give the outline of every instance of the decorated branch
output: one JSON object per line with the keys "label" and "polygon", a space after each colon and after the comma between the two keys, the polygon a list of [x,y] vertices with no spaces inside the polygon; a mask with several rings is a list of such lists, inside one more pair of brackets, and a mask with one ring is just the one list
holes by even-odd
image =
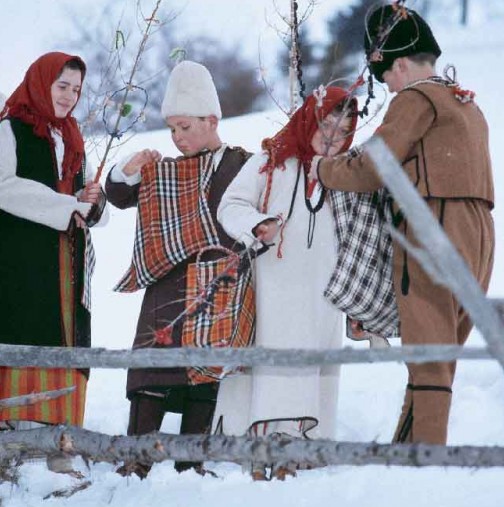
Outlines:
{"label": "decorated branch", "polygon": [[[134,79],[141,59],[145,51],[146,45],[153,27],[160,23],[156,17],[162,0],[157,0],[154,8],[150,16],[144,20],[146,23],[140,45],[138,50],[128,79],[124,87],[112,93],[108,99],[103,110],[103,117],[108,136],[108,141],[103,155],[99,164],[95,178],[95,182],[99,181],[102,173],[110,150],[114,141],[118,139],[129,130],[141,117],[148,100],[146,90],[134,84]],[[134,90],[139,90],[143,91],[144,97],[144,105],[141,111],[128,127],[120,129],[121,121],[131,113],[131,106],[127,101],[129,94]],[[117,109],[111,127],[108,125],[106,117],[108,105],[113,102],[116,97],[119,97]],[[124,37],[121,31],[116,31],[116,47],[124,43]]]}

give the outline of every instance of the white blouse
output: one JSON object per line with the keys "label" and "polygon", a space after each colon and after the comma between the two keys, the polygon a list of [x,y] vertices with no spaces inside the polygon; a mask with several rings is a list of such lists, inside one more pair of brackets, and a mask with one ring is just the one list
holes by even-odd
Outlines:
{"label": "white blouse", "polygon": [[[0,209],[18,217],[42,224],[57,230],[63,231],[67,230],[73,214],[77,212],[84,216],[88,214],[92,204],[78,201],[76,196],[58,193],[42,183],[29,179],[21,178],[16,175],[17,164],[16,147],[16,139],[11,128],[9,120],[5,120],[0,123]],[[59,177],[61,178],[64,144],[60,134],[53,131],[53,138],[55,142]],[[86,171],[86,181],[92,180],[93,176],[90,171]]]}

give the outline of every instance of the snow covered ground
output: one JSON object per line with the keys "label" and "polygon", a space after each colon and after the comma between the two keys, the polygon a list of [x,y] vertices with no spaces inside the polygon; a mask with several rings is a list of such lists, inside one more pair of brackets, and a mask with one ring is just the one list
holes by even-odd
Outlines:
{"label": "snow covered ground", "polygon": [[[125,479],[114,473],[114,466],[106,464],[91,465],[90,470],[78,459],[77,466],[92,482],[92,486],[68,499],[42,499],[52,490],[72,484],[74,479],[49,472],[41,462],[22,465],[19,486],[0,485],[0,503],[3,507],[52,506],[61,505],[79,507],[108,505],[118,507],[185,507],[205,504],[209,507],[305,506],[322,505],[372,507],[451,507],[496,507],[504,502],[503,469],[469,470],[433,467],[420,469],[378,466],[356,467],[336,467],[300,472],[298,477],[284,482],[255,483],[234,464],[208,464],[220,478],[202,477],[191,471],[178,475],[170,462],[155,465],[147,479],[142,481],[135,477]],[[477,100],[489,121],[497,201],[494,217],[497,231],[497,256],[489,296],[504,298],[504,184],[503,107],[498,83],[502,73],[499,63],[504,59],[504,31],[500,22],[477,29],[438,31],[440,44],[445,48],[438,70],[450,61],[456,63],[461,86],[477,91]],[[112,209],[109,226],[93,231],[98,260],[94,281],[93,346],[125,350],[131,346],[142,294],[115,294],[111,289],[127,267],[131,257],[135,212]],[[340,393],[338,439],[345,441],[368,441],[389,442],[399,413],[406,376],[403,364],[343,366]],[[458,366],[449,431],[449,444],[504,445],[504,373],[495,361],[461,361]],[[85,428],[111,434],[126,434],[129,404],[124,395],[126,373],[118,370],[93,370],[89,384]],[[222,121],[220,129],[222,139],[231,144],[240,144],[252,151],[258,150],[261,138],[276,131],[284,119],[279,111],[252,115]],[[124,147],[124,154],[142,147],[158,148],[162,153],[176,155],[167,130],[137,136]],[[178,433],[179,418],[167,415],[162,430]],[[483,346],[483,339],[474,331],[469,341],[470,346]],[[359,132],[359,139],[365,139],[377,124],[372,124]],[[344,345],[354,346],[348,339]]]}

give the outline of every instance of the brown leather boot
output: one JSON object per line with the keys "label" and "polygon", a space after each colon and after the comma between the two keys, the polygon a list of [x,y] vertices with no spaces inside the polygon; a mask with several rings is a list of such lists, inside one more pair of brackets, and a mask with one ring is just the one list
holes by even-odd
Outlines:
{"label": "brown leather boot", "polygon": [[293,462],[287,462],[285,463],[277,463],[272,466],[272,470],[271,477],[281,481],[284,481],[288,475],[289,476],[296,477],[297,473],[297,464]]}
{"label": "brown leather boot", "polygon": [[264,464],[256,463],[252,463],[251,468],[251,476],[253,481],[268,481],[269,479],[267,473],[266,467]]}

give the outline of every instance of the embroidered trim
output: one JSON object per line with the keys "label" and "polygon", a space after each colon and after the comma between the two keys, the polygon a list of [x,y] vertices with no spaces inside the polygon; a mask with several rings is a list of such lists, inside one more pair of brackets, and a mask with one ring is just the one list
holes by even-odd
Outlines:
{"label": "embroidered trim", "polygon": [[421,84],[432,84],[449,88],[456,99],[463,103],[463,104],[473,102],[476,95],[474,91],[462,89],[456,79],[456,71],[454,65],[448,64],[443,71],[443,77],[437,76],[433,76],[425,79],[417,80],[405,86],[401,91],[409,89]]}
{"label": "embroidered trim", "polygon": [[452,393],[452,389],[450,387],[431,385],[414,385],[410,383],[407,384],[407,389],[414,391],[436,391]]}

